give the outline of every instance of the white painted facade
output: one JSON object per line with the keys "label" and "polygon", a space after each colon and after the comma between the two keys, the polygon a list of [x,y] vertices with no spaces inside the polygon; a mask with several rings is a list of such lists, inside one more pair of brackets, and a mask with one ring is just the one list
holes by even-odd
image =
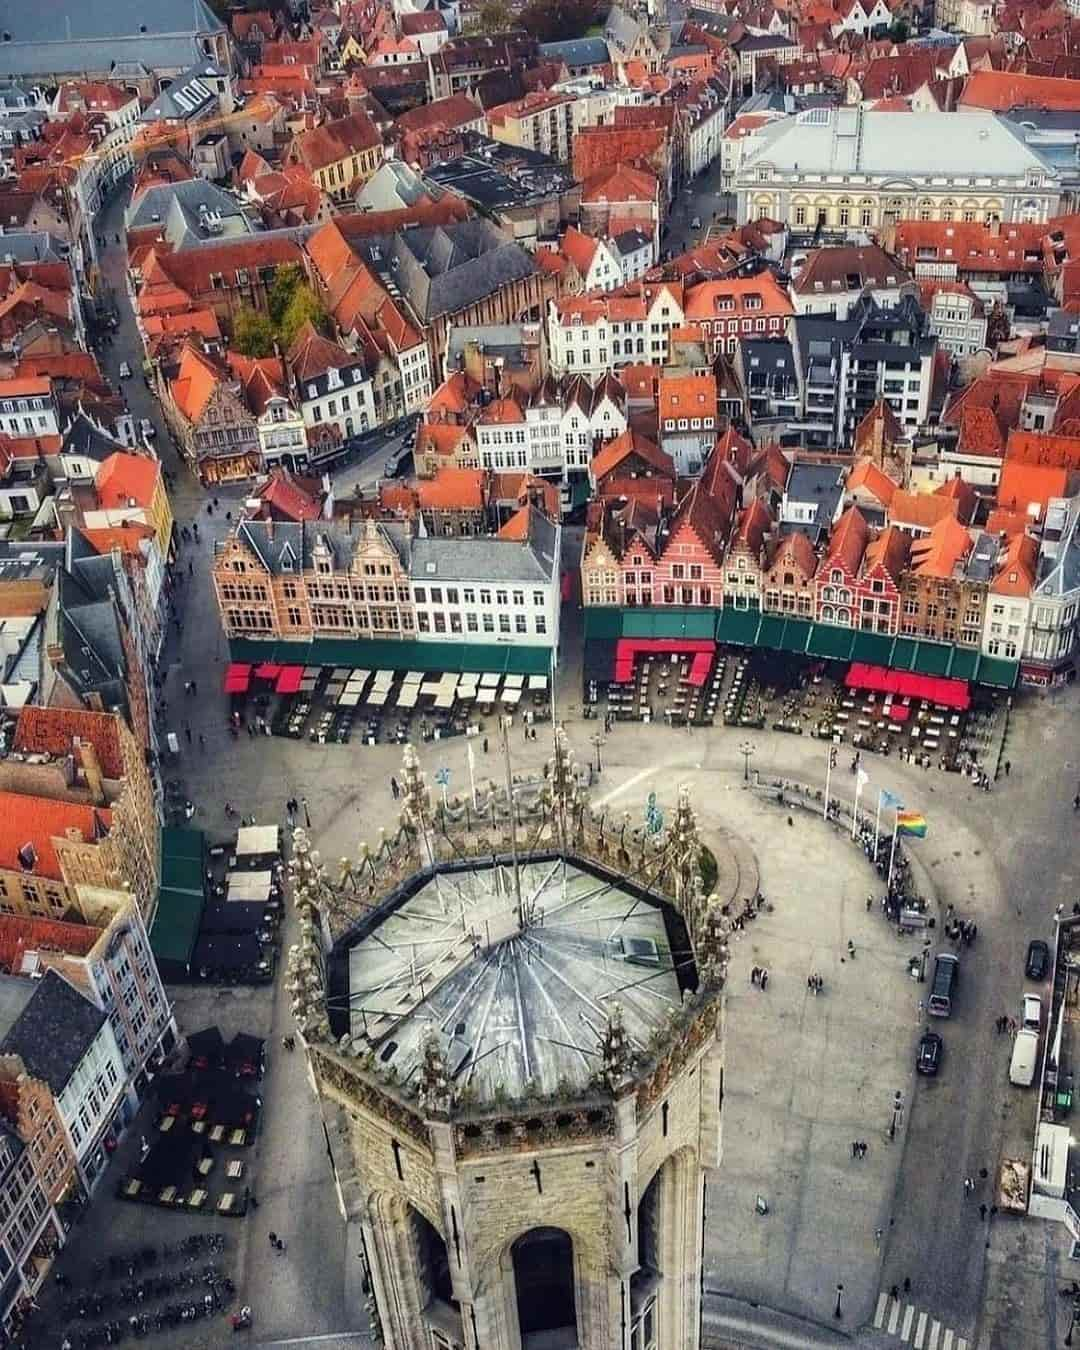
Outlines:
{"label": "white painted facade", "polygon": [[126,1073],[112,1026],[105,1021],[57,1100],[58,1110],[74,1151],[78,1170],[88,1191],[104,1171],[107,1160],[101,1139],[113,1120],[125,1091]]}
{"label": "white painted facade", "polygon": [[[495,580],[478,576],[475,580],[446,582],[413,580],[411,584],[418,640],[438,641],[457,640],[476,643],[498,643],[530,646],[553,647],[557,644],[560,598],[558,575],[550,582]],[[499,543],[489,546],[501,549],[507,545]]]}
{"label": "white painted facade", "polygon": [[555,375],[582,374],[594,379],[614,368],[633,363],[663,364],[668,360],[670,332],[684,323],[683,308],[668,290],[662,289],[647,308],[643,304],[641,318],[610,321],[605,311],[587,323],[570,308],[567,323],[560,318],[559,302],[551,302],[548,313],[548,347],[551,370]]}

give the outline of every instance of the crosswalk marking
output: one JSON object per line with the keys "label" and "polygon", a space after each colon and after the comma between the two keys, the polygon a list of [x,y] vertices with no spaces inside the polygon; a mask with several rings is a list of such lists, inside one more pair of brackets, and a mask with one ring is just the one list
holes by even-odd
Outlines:
{"label": "crosswalk marking", "polygon": [[912,1350],[969,1350],[969,1342],[954,1330],[949,1328],[912,1302],[905,1302],[888,1291],[878,1293],[873,1320],[873,1328],[897,1339]]}

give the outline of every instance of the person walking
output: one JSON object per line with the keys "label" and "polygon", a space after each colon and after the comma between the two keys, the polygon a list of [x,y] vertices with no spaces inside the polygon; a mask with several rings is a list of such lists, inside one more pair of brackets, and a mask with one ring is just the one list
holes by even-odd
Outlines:
{"label": "person walking", "polygon": [[268,1235],[269,1242],[272,1248],[277,1249],[279,1239],[276,1233],[271,1230]]}
{"label": "person walking", "polygon": [[1011,761],[1005,759],[1004,764],[1004,769],[1005,775],[1007,778],[1010,774],[1011,768]]}
{"label": "person walking", "polygon": [[185,723],[183,728],[186,739],[190,745],[193,741],[193,734],[189,723]]}
{"label": "person walking", "polygon": [[400,791],[396,777],[391,776],[390,785],[393,797],[395,801],[399,799]]}

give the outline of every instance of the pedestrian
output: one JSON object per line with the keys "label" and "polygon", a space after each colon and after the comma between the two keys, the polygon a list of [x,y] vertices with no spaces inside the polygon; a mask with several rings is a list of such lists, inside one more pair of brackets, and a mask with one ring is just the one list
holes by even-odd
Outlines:
{"label": "pedestrian", "polygon": [[858,1158],[859,1154],[859,1145],[858,1141],[853,1141],[851,1146],[852,1152],[852,1158],[854,1159]]}
{"label": "pedestrian", "polygon": [[286,1244],[284,1240],[278,1237],[276,1244],[277,1251],[281,1254],[286,1254]]}
{"label": "pedestrian", "polygon": [[395,776],[391,776],[390,785],[393,797],[395,801],[398,800],[400,790]]}
{"label": "pedestrian", "polygon": [[973,1194],[975,1187],[975,1183],[973,1178],[969,1176],[964,1179],[964,1189],[966,1194]]}
{"label": "pedestrian", "polygon": [[865,1158],[867,1154],[868,1150],[868,1144],[864,1141],[860,1141],[860,1157]]}
{"label": "pedestrian", "polygon": [[193,735],[192,730],[189,724],[185,723],[184,726],[184,732],[186,739],[190,745],[193,741]]}
{"label": "pedestrian", "polygon": [[985,1181],[988,1177],[988,1172],[987,1168],[983,1167],[979,1169],[979,1178]]}
{"label": "pedestrian", "polygon": [[750,981],[753,986],[757,986],[760,973],[760,969],[756,966],[752,968],[750,975]]}
{"label": "pedestrian", "polygon": [[875,1229],[874,1237],[875,1245],[880,1247],[883,1236],[883,1228],[880,1228]]}
{"label": "pedestrian", "polygon": [[279,1240],[276,1233],[270,1230],[268,1236],[271,1247],[276,1249],[278,1245]]}
{"label": "pedestrian", "polygon": [[1010,773],[1011,769],[1011,761],[1005,759],[1004,764],[1004,769],[1006,777],[1008,777]]}
{"label": "pedestrian", "polygon": [[856,953],[854,944],[852,940],[848,940],[847,947],[848,955],[851,959],[855,959]]}
{"label": "pedestrian", "polygon": [[1080,811],[1080,792],[1073,798],[1073,807],[1074,811]]}
{"label": "pedestrian", "polygon": [[300,804],[303,808],[306,827],[310,829],[311,827],[311,821],[308,806],[308,802],[306,796],[302,796],[300,800]]}
{"label": "pedestrian", "polygon": [[890,1298],[895,1302],[899,1302],[900,1296],[899,1287],[894,1284],[890,1289],[889,1294]]}
{"label": "pedestrian", "polygon": [[768,969],[763,969],[761,973],[760,982],[760,987],[763,992],[766,989],[769,976]]}
{"label": "pedestrian", "polygon": [[205,735],[199,732],[198,737],[198,742],[201,749],[205,749],[206,744]]}
{"label": "pedestrian", "polygon": [[197,682],[193,679],[191,682],[191,692],[193,696],[197,696],[198,692]]}
{"label": "pedestrian", "polygon": [[980,1218],[983,1222],[987,1219],[988,1208],[985,1203],[981,1203],[979,1207],[980,1213]]}
{"label": "pedestrian", "polygon": [[903,1283],[903,1290],[905,1294],[910,1294],[912,1285],[910,1277],[905,1276]]}
{"label": "pedestrian", "polygon": [[[484,736],[482,744],[483,752],[486,755],[489,749],[489,744],[488,737]],[[1080,802],[1080,797],[1077,798],[1078,802]]]}

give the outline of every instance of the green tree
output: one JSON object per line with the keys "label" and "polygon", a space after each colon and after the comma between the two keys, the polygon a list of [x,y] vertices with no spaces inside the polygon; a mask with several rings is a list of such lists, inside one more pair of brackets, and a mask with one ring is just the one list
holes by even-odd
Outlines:
{"label": "green tree", "polygon": [[328,316],[326,311],[318,297],[307,283],[301,283],[294,291],[277,330],[282,349],[287,350],[292,344],[301,328],[309,321],[320,331],[326,333],[328,325]]}
{"label": "green tree", "polygon": [[270,319],[275,328],[279,328],[297,289],[304,283],[304,274],[298,264],[277,266],[268,293],[267,302]]}
{"label": "green tree", "polygon": [[889,30],[889,36],[894,43],[901,44],[906,43],[910,35],[910,26],[906,19],[899,18],[894,21]]}
{"label": "green tree", "polygon": [[583,36],[594,22],[596,9],[590,0],[529,0],[518,16],[519,25],[540,42],[567,40]]}
{"label": "green tree", "polygon": [[233,348],[244,355],[252,357],[265,357],[273,354],[274,329],[269,318],[264,314],[250,307],[246,306],[238,311],[233,323],[232,344]]}
{"label": "green tree", "polygon": [[484,33],[491,34],[504,32],[513,27],[513,15],[507,0],[486,0],[475,14],[464,23],[464,30],[469,33]]}

